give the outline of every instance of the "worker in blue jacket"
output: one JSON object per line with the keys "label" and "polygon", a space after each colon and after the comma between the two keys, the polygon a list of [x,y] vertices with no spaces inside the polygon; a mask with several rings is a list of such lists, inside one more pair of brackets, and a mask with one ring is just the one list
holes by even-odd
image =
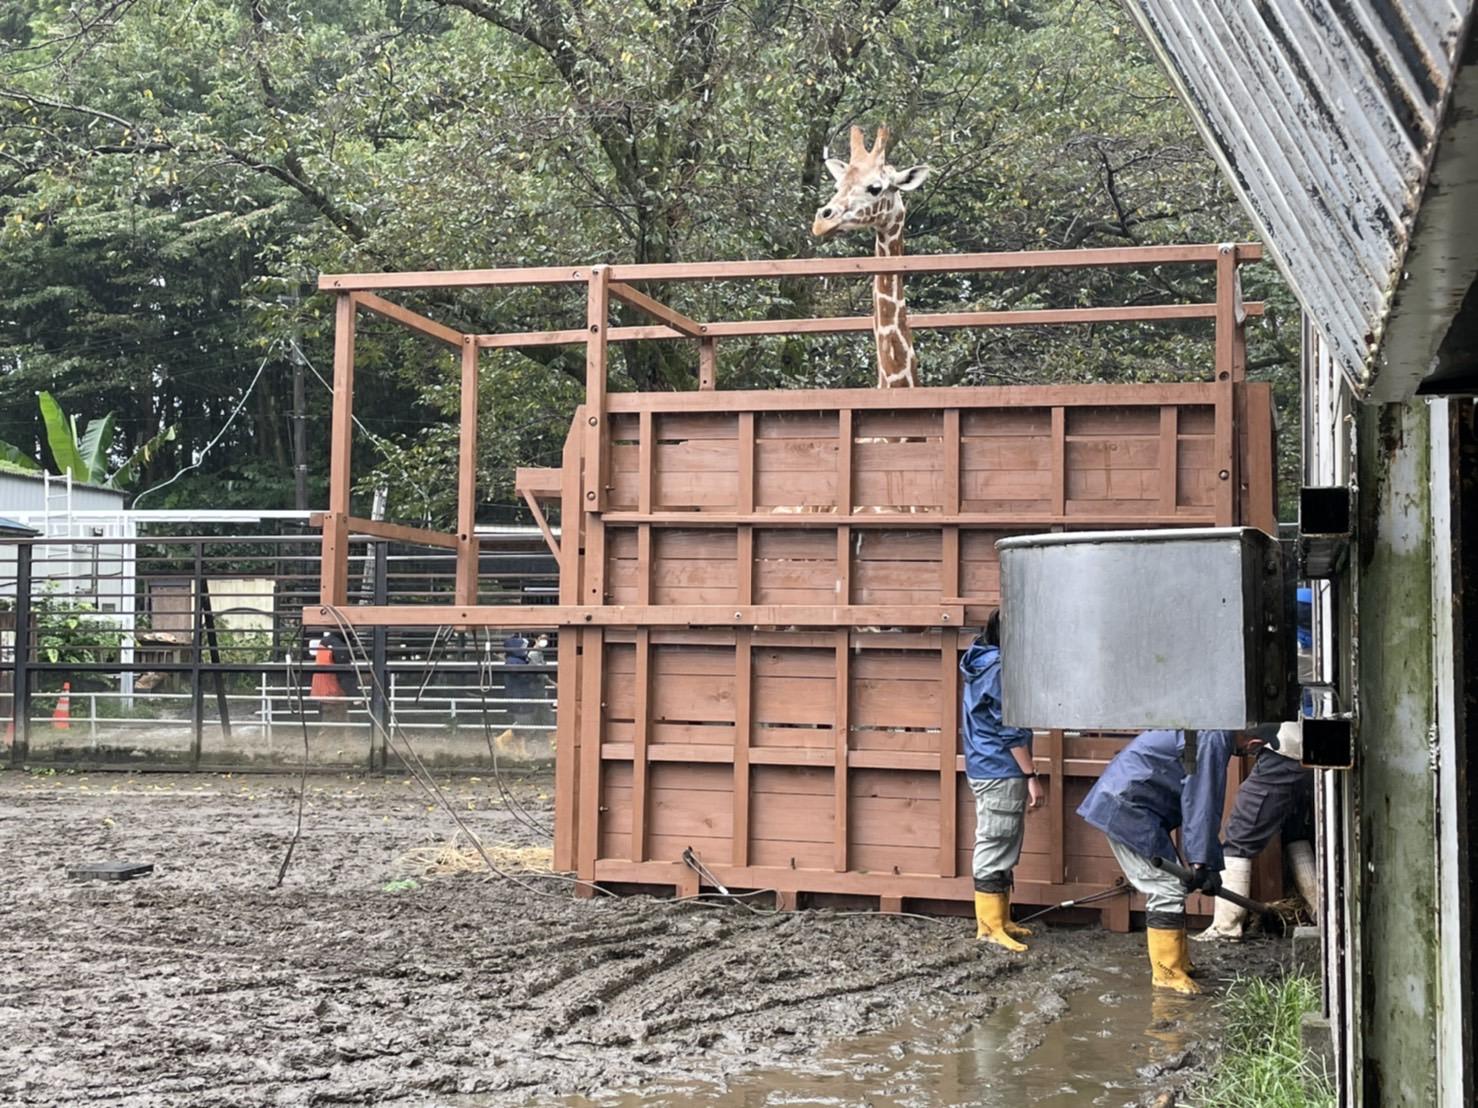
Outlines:
{"label": "worker in blue jacket", "polygon": [[[1261,747],[1263,739],[1239,732],[1213,730],[1199,731],[1195,772],[1186,775],[1182,760],[1186,737],[1183,731],[1155,730],[1139,734],[1110,762],[1077,811],[1088,824],[1104,832],[1114,855],[1132,885],[1147,897],[1147,938],[1153,985],[1187,994],[1201,991],[1189,975],[1190,961],[1185,922],[1185,898],[1189,891],[1217,892],[1224,863],[1219,837],[1230,757]],[[1194,881],[1190,888],[1150,863],[1154,856],[1174,860],[1177,856],[1169,834],[1180,828],[1183,861],[1193,869]]]}
{"label": "worker in blue jacket", "polygon": [[1023,844],[1026,810],[1040,806],[1043,796],[1032,757],[1032,731],[1005,726],[1002,715],[998,610],[992,612],[983,632],[961,658],[963,722],[967,777],[976,802],[976,832],[973,860],[977,937],[1016,952],[1028,949],[1019,939],[1030,936],[1030,930],[1010,921],[1010,891]]}

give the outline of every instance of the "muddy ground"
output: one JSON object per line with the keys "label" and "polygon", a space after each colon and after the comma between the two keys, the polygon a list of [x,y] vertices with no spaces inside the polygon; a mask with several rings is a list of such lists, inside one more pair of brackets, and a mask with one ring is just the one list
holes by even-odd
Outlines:
{"label": "muddy ground", "polygon": [[[225,1105],[589,1103],[583,1098],[688,1102],[734,1082],[868,1065],[862,1054],[941,1049],[994,1019],[1003,1032],[992,1050],[1027,1073],[1037,1050],[1078,1003],[1104,1010],[1096,1038],[1110,1039],[1122,998],[1082,965],[1108,966],[1132,987],[1142,978],[1143,936],[1056,929],[1039,934],[1027,959],[975,942],[970,924],[818,912],[780,914],[634,898],[577,900],[557,881],[513,882],[470,872],[416,876],[406,853],[450,841],[454,824],[408,779],[310,778],[302,837],[282,888],[272,887],[293,827],[297,780],[278,776],[37,775],[0,772],[0,952],[7,980],[0,992],[0,1102],[8,1104]],[[1146,1100],[1204,1067],[1214,1008],[1209,998],[1151,1013],[1142,994],[1123,1018],[1141,1034],[1133,1047],[1104,1053],[1118,1104]],[[463,778],[444,783],[449,800],[504,863],[536,861],[547,839],[501,801],[491,779]],[[1195,952],[1214,988],[1237,972],[1271,973],[1283,948],[1269,942]],[[154,862],[153,876],[120,885],[69,880],[67,866],[106,859]],[[824,1103],[977,1103],[970,1089],[932,1089],[921,1077],[897,1100],[839,1092]],[[551,820],[548,779],[519,782],[514,794],[539,825]],[[742,1103],[770,1103],[762,1089]]]}

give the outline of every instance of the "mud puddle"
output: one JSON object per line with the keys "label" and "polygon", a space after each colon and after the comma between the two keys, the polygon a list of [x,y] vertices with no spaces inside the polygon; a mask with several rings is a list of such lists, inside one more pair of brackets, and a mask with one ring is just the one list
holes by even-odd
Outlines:
{"label": "mud puddle", "polygon": [[1136,959],[1118,958],[1110,963],[1059,971],[1041,987],[971,1019],[909,1018],[893,1029],[855,1038],[795,1067],[745,1072],[722,1082],[664,1082],[606,1095],[566,1097],[561,1103],[573,1108],[668,1108],[691,1104],[741,1108],[866,1105],[870,1108],[917,1108],[945,1106],[1072,1108],[1146,1104],[1170,1090],[1177,1091],[1203,1070],[1209,1057],[1202,1044],[1213,1041],[1217,1020],[1214,995],[1191,997],[1151,992],[1146,968]]}

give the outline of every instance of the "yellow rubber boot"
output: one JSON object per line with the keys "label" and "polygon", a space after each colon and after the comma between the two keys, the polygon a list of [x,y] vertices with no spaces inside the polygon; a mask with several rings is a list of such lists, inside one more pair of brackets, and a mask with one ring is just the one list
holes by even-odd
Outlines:
{"label": "yellow rubber boot", "polygon": [[1009,892],[991,893],[976,891],[975,896],[976,915],[978,924],[977,939],[989,942],[1015,952],[1025,951],[1028,947],[1014,939],[1007,930],[1009,906]]}
{"label": "yellow rubber boot", "polygon": [[1147,928],[1147,943],[1152,972],[1152,984],[1156,987],[1170,989],[1183,994],[1198,994],[1201,988],[1188,976],[1188,955],[1185,937],[1185,930],[1183,926],[1177,929]]}
{"label": "yellow rubber boot", "polygon": [[1017,940],[1031,937],[1033,933],[1032,929],[1012,921],[1010,917],[1010,895],[1009,890],[1006,895],[1007,902],[1003,927],[1007,935]]}

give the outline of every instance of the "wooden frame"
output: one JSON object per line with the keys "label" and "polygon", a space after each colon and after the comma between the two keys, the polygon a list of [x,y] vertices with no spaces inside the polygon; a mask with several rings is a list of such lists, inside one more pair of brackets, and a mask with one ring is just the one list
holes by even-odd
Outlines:
{"label": "wooden frame", "polygon": [[[1244,323],[1263,306],[1238,303],[1237,266],[1261,256],[1254,243],[1020,254],[857,258],[323,276],[319,287],[338,293],[330,511],[324,514],[322,621],[358,625],[555,627],[566,645],[559,680],[555,864],[588,880],[698,888],[679,856],[687,846],[729,887],[773,889],[782,905],[815,895],[865,895],[896,911],[908,900],[968,901],[973,812],[958,737],[959,654],[997,599],[993,541],[1008,534],[1070,529],[1253,524],[1273,528],[1275,505],[1270,387],[1246,382]],[[632,286],[647,281],[722,280],[1166,264],[1210,266],[1218,277],[1215,303],[920,314],[915,329],[1214,320],[1213,356],[1173,384],[734,392],[719,389],[716,343],[764,335],[850,333],[870,329],[870,318],[696,321]],[[355,315],[362,308],[460,351],[461,393],[457,534],[361,520],[349,515],[349,452]],[[516,484],[561,564],[559,604],[514,606],[477,604],[476,498],[477,366],[482,349],[584,343],[587,385],[558,470],[520,469]],[[1055,732],[1040,737],[1037,756],[1050,804],[1032,816],[1015,898],[1046,905],[1101,889],[1118,873],[1100,838],[1085,838],[1069,811],[1119,746],[1118,738]],[[584,284],[585,327],[494,335],[460,333],[384,299],[372,290]],[[345,606],[346,536],[355,531],[455,548],[459,567],[454,604]],[[657,395],[607,392],[608,345],[638,339],[695,343],[698,389]],[[655,320],[649,326],[610,327],[613,298]],[[1130,898],[1115,899],[1103,909],[1110,926],[1128,926]],[[558,539],[542,508],[560,506]]]}

